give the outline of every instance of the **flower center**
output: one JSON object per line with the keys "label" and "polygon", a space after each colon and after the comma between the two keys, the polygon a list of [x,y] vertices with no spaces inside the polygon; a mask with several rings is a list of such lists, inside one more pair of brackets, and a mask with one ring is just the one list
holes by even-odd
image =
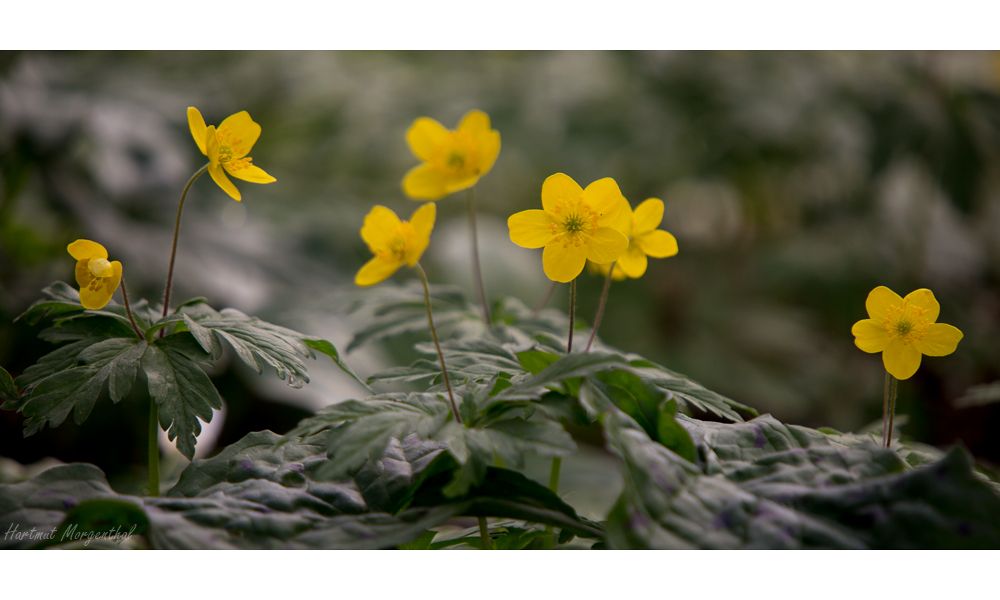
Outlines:
{"label": "flower center", "polygon": [[926,335],[930,323],[929,319],[923,316],[928,311],[917,306],[908,305],[905,301],[901,308],[890,304],[888,315],[883,321],[891,338],[898,338],[905,345],[923,339]]}
{"label": "flower center", "polygon": [[225,164],[230,172],[241,170],[251,165],[252,158],[248,157],[240,158],[234,158],[237,156],[242,156],[249,152],[249,148],[244,147],[242,139],[234,136],[228,126],[216,131],[217,136],[219,143],[219,162]]}
{"label": "flower center", "polygon": [[562,241],[564,248],[572,244],[576,247],[589,243],[598,230],[598,214],[587,204],[582,195],[575,199],[557,200],[554,208],[549,211],[550,222],[549,227],[555,241]]}
{"label": "flower center", "polygon": [[394,262],[405,261],[407,250],[412,247],[415,235],[411,225],[407,222],[402,222],[393,236],[383,248],[377,249],[373,249],[375,254],[381,259],[387,262]]}
{"label": "flower center", "polygon": [[435,162],[439,168],[455,176],[462,177],[479,174],[480,169],[476,165],[476,150],[472,140],[468,135],[462,132],[450,132],[447,142],[439,150],[440,154]]}
{"label": "flower center", "polygon": [[104,278],[112,276],[113,270],[110,262],[105,258],[93,257],[88,262],[88,268],[95,277],[100,278]]}

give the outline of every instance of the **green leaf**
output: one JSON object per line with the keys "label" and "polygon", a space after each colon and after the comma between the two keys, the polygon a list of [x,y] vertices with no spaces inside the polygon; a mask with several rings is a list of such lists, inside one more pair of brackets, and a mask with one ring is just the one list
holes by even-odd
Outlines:
{"label": "green leaf", "polygon": [[150,395],[156,402],[159,408],[158,416],[160,425],[167,433],[170,440],[177,439],[177,449],[189,459],[193,459],[196,437],[201,431],[200,419],[206,423],[211,421],[213,408],[221,409],[221,398],[208,376],[200,368],[200,364],[211,364],[211,355],[202,349],[190,332],[182,332],[169,335],[156,341],[148,347],[142,358],[142,367],[147,377]]}
{"label": "green leaf", "polygon": [[47,377],[34,386],[30,397],[21,407],[22,413],[27,417],[23,424],[25,437],[32,435],[42,429],[47,421],[52,428],[59,426],[72,411],[75,423],[81,424],[87,419],[103,387],[105,381],[109,379],[109,389],[112,400],[116,403],[130,391],[139,361],[147,347],[146,341],[133,338],[114,338],[101,341],[82,349],[76,357],[85,365],[57,372]]}
{"label": "green leaf", "polygon": [[372,390],[365,381],[360,378],[346,363],[341,360],[339,353],[336,349],[333,344],[326,340],[315,338],[301,338],[305,345],[330,357],[340,369],[350,376],[367,390],[372,393]]}
{"label": "green leaf", "polygon": [[670,400],[662,406],[658,414],[656,441],[683,458],[693,463],[697,460],[695,446],[689,433],[675,418],[677,408],[675,400]]}
{"label": "green leaf", "polygon": [[657,428],[660,412],[660,407],[668,397],[664,391],[646,383],[643,379],[633,373],[621,370],[610,370],[594,375],[603,385],[603,391],[614,404],[618,408],[634,419],[646,432],[651,437],[655,439],[657,435]]}
{"label": "green leaf", "polygon": [[755,417],[759,415],[755,409],[721,395],[682,375],[644,359],[630,361],[634,372],[650,384],[672,393],[673,397],[679,402],[701,411],[713,414],[733,422],[743,422],[743,417],[736,411],[740,411]]}
{"label": "green leaf", "polygon": [[135,499],[96,498],[84,501],[71,508],[52,537],[39,543],[35,548],[44,548],[70,542],[82,542],[86,548],[95,540],[106,540],[117,543],[136,535],[145,534],[149,528],[149,522],[140,502]]}
{"label": "green leaf", "polygon": [[525,351],[516,353],[521,366],[532,375],[536,375],[559,359],[559,355],[551,353],[539,351]]}
{"label": "green leaf", "polygon": [[585,376],[616,366],[628,365],[627,360],[621,356],[607,353],[592,352],[583,354],[570,354],[560,358],[537,374],[500,392],[497,398],[508,398],[529,395],[539,388],[557,383],[567,379]]}
{"label": "green leaf", "polygon": [[45,288],[41,291],[50,299],[37,300],[22,314],[15,318],[15,322],[24,318],[29,325],[35,325],[43,318],[73,312],[78,312],[84,310],[79,300],[79,291],[60,281],[56,281]]}
{"label": "green leaf", "polygon": [[608,518],[608,541],[615,548],[981,548],[1000,545],[1000,496],[973,469],[967,453],[957,448],[940,461],[913,470],[897,454],[866,441],[845,445],[818,431],[782,424],[768,416],[737,424],[707,423],[680,416],[676,418],[690,432],[698,451],[695,465],[653,441],[618,412],[605,416],[606,435],[612,448],[622,456],[626,489]]}
{"label": "green leaf", "polygon": [[0,400],[3,400],[3,408],[11,408],[19,403],[21,397],[14,383],[14,380],[6,370],[0,367]]}

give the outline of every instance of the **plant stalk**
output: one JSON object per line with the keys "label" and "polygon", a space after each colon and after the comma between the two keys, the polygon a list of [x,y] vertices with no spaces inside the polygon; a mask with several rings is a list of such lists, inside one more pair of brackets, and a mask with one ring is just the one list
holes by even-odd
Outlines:
{"label": "plant stalk", "polygon": [[158,414],[158,406],[154,398],[151,394],[150,401],[149,428],[148,449],[149,477],[149,497],[159,497],[159,459],[158,436],[159,431]]}
{"label": "plant stalk", "polygon": [[[893,428],[894,426],[894,415],[896,403],[897,387],[898,380],[888,372],[886,373],[884,403],[884,414],[883,421],[884,425],[883,434],[883,447],[888,449],[891,445]],[[886,427],[886,418],[889,424]]]}
{"label": "plant stalk", "polygon": [[[166,282],[165,286],[162,317],[166,317],[168,313],[172,282],[172,277],[174,269],[182,212],[187,193],[195,180],[207,171],[209,164],[206,164],[193,175],[187,183],[182,193],[178,208],[173,238],[171,254]],[[165,328],[162,328],[159,335],[162,338],[165,334]]]}
{"label": "plant stalk", "polygon": [[441,364],[443,377],[445,382],[452,408],[456,420],[460,425],[462,422],[454,398],[442,351],[441,351],[432,316],[428,286],[426,275],[418,261],[415,266],[422,282],[425,294],[425,299],[429,324],[432,335],[439,357]]}
{"label": "plant stalk", "polygon": [[130,304],[127,293],[127,288],[124,276],[121,277],[121,286],[124,303],[125,308],[133,329],[140,340],[146,339],[137,325],[130,307]]}
{"label": "plant stalk", "polygon": [[569,328],[567,350],[567,354],[572,353],[573,335],[575,324],[576,289],[576,280],[575,278],[571,281],[570,292],[570,297]]}
{"label": "plant stalk", "polygon": [[481,547],[482,550],[487,550],[492,549],[492,545],[490,535],[489,536],[488,523],[486,517],[478,516],[478,522],[480,531]]}
{"label": "plant stalk", "polygon": [[547,305],[557,286],[557,282],[551,281],[546,291],[533,308],[533,316],[537,317],[543,308]]}
{"label": "plant stalk", "polygon": [[612,274],[617,261],[613,261],[611,265],[604,285],[602,294],[592,330],[591,334],[584,353],[589,352],[596,335],[602,319],[606,304],[612,279]]}
{"label": "plant stalk", "polygon": [[[549,488],[552,492],[557,494],[559,483],[561,467],[561,457],[557,456],[552,459],[549,483]],[[546,525],[545,530],[548,535],[544,539],[544,549],[550,550],[554,548],[555,544],[555,537],[554,528],[550,525]]]}
{"label": "plant stalk", "polygon": [[473,274],[478,299],[482,307],[484,322],[488,328],[491,324],[489,308],[487,302],[482,275],[478,246],[477,220],[475,196],[475,185],[467,189],[466,194],[469,223],[471,234],[471,242]]}

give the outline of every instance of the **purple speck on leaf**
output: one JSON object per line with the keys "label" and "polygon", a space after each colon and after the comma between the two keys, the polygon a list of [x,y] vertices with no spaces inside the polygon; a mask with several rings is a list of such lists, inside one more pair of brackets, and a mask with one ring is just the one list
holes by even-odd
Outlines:
{"label": "purple speck on leaf", "polygon": [[252,469],[253,465],[252,461],[248,459],[244,459],[240,461],[239,465],[244,469],[248,470]]}
{"label": "purple speck on leaf", "polygon": [[766,439],[763,433],[763,428],[759,425],[755,428],[756,432],[756,436],[754,442],[754,447],[760,449],[765,447],[766,443]]}
{"label": "purple speck on leaf", "polygon": [[304,470],[304,466],[300,463],[292,463],[290,464],[289,465],[289,469],[299,473],[303,473],[305,469]]}
{"label": "purple speck on leaf", "polygon": [[75,498],[71,497],[68,497],[63,500],[63,505],[66,510],[71,509],[77,505],[79,501]]}

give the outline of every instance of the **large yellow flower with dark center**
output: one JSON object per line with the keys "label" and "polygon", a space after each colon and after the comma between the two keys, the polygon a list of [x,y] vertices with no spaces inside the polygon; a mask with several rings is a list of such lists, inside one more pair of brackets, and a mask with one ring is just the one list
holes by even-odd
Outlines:
{"label": "large yellow flower with dark center", "polygon": [[527,210],[512,215],[508,220],[511,240],[517,245],[528,248],[543,248],[543,267],[546,275],[555,282],[569,282],[579,275],[588,259],[598,264],[614,262],[625,251],[629,243],[625,235],[609,226],[627,203],[613,178],[605,178],[594,182],[583,189],[571,178],[559,172],[546,179],[541,190],[543,210]]}
{"label": "large yellow flower with dark center", "polygon": [[489,117],[483,111],[473,110],[465,115],[456,130],[449,130],[433,119],[425,117],[418,118],[407,131],[407,140],[413,153],[424,162],[407,173],[402,183],[403,190],[410,197],[420,200],[438,200],[454,192],[471,187],[491,169],[497,158],[500,148],[500,136],[498,131],[491,129]]}
{"label": "large yellow flower with dark center", "polygon": [[[663,218],[664,204],[660,199],[650,198],[639,205],[634,213],[626,199],[618,216],[610,225],[625,235],[630,240],[626,251],[618,258],[611,278],[618,281],[628,278],[639,278],[646,272],[648,262],[647,257],[662,258],[676,255],[678,251],[677,241],[672,234],[658,228]],[[610,263],[598,264],[591,262],[593,269],[606,276],[611,265]]]}
{"label": "large yellow flower with dark center", "polygon": [[85,309],[100,309],[107,305],[113,294],[120,284],[122,276],[122,264],[118,261],[108,261],[108,253],[102,245],[92,241],[80,239],[70,244],[67,248],[72,257],[78,261],[75,269],[76,279],[80,289],[80,300]]}
{"label": "large yellow flower with dark center", "polygon": [[416,210],[409,221],[401,221],[393,211],[383,206],[375,206],[365,218],[360,234],[375,257],[363,266],[357,274],[355,281],[358,286],[369,286],[379,283],[392,275],[404,264],[414,267],[429,244],[429,239],[434,225],[436,214],[436,206],[432,203],[427,203]]}
{"label": "large yellow flower with dark center", "polygon": [[201,152],[209,158],[208,172],[216,183],[235,200],[241,201],[240,192],[228,178],[226,173],[240,179],[256,183],[269,183],[277,180],[251,163],[252,158],[247,155],[261,134],[261,127],[251,119],[247,112],[243,111],[233,115],[224,120],[217,129],[213,126],[207,126],[200,112],[195,107],[188,107],[189,126],[193,137]]}
{"label": "large yellow flower with dark center", "polygon": [[866,301],[866,307],[870,318],[857,322],[852,329],[856,345],[865,352],[873,353],[882,352],[885,369],[898,380],[909,379],[919,367],[922,355],[943,356],[953,353],[964,334],[953,326],[936,322],[940,311],[939,305],[930,289],[921,289],[911,292],[904,299],[883,285],[871,291]]}

